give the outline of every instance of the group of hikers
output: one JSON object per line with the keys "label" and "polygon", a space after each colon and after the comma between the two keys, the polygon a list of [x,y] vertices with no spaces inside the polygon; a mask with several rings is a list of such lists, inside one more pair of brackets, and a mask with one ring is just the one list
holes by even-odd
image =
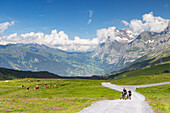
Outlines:
{"label": "group of hikers", "polygon": [[132,92],[131,90],[127,91],[124,87],[123,90],[123,91],[121,95],[120,99],[126,99],[124,100],[129,99],[131,100]]}

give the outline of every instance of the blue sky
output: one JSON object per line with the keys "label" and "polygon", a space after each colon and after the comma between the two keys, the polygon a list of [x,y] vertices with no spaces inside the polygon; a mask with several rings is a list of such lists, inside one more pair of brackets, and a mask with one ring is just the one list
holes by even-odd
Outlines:
{"label": "blue sky", "polygon": [[[141,15],[146,14],[144,13],[154,12],[154,15],[158,15],[164,18],[170,18],[170,4],[170,0],[0,0],[0,23],[8,21],[15,20],[15,25],[11,26],[8,30],[3,33],[7,34],[15,32],[20,33],[24,33],[33,31],[34,32],[39,32],[50,33],[52,29],[57,29],[58,31],[62,30],[69,35],[70,38],[73,38],[74,36],[78,36],[82,38],[94,38],[96,35],[96,30],[99,29],[108,27],[115,26],[121,29],[125,26],[121,22],[121,20],[129,21],[133,19],[142,19]],[[91,18],[92,22],[88,25],[89,15],[89,10],[93,10],[93,14]]]}
{"label": "blue sky", "polygon": [[[64,31],[64,37],[67,39],[67,37],[65,34],[67,34],[70,40],[74,40],[76,35],[82,39],[89,39],[91,40],[97,37],[97,30],[100,29],[116,26],[118,29],[122,29],[126,26],[122,22],[122,20],[129,22],[134,19],[142,20],[144,14],[148,14],[152,12],[155,17],[159,16],[164,19],[170,19],[170,0],[0,0],[0,23],[10,22],[14,21],[16,24],[8,24],[8,28],[5,28],[4,32],[0,31],[0,36],[6,36],[17,32],[17,36],[21,34],[25,34],[31,32],[38,33],[36,32],[41,32],[45,34],[50,34],[52,30],[56,29],[58,34],[59,31]],[[82,43],[86,40],[81,40]],[[2,37],[0,40],[2,43]],[[87,43],[92,43],[91,41]]]}

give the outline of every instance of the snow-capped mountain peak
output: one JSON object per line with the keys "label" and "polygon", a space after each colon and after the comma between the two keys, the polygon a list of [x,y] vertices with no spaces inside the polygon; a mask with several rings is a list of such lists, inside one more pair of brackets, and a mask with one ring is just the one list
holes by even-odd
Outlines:
{"label": "snow-capped mountain peak", "polygon": [[115,27],[110,27],[107,29],[103,29],[99,30],[97,36],[98,34],[98,38],[99,37],[103,40],[100,42],[108,42],[108,41],[112,42],[117,41],[123,43],[128,43],[134,40],[138,34],[133,33],[130,29],[126,28],[125,28],[121,30],[120,30]]}
{"label": "snow-capped mountain peak", "polygon": [[134,61],[139,58],[149,53],[154,53],[154,55],[157,55],[158,51],[166,50],[170,50],[170,23],[167,28],[163,31],[159,33],[155,32],[148,31],[144,31],[138,35],[134,33],[130,30],[126,28],[121,30],[117,30],[112,31],[113,33],[107,37],[107,40],[99,45],[95,50],[95,52],[94,56],[98,56],[102,59],[107,61],[110,64],[114,65],[115,67],[114,66],[115,69],[124,67],[127,64]]}

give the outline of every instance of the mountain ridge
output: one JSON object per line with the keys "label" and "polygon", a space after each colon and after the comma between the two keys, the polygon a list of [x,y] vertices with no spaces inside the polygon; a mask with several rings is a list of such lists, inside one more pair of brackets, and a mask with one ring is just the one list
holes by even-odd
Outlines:
{"label": "mountain ridge", "polygon": [[48,71],[56,74],[68,76],[71,75],[71,76],[84,75],[91,75],[103,73],[104,75],[104,69],[103,71],[101,67],[104,65],[108,65],[101,61],[97,58],[91,58],[91,56],[92,52],[82,53],[84,52],[66,52],[58,49],[50,48],[44,45],[34,44],[14,44],[10,45],[0,46],[0,66],[3,67],[13,69],[21,70],[40,71]]}
{"label": "mountain ridge", "polygon": [[[99,44],[95,51],[95,55],[93,56],[98,56],[102,59],[105,59],[107,63],[112,64],[116,64],[121,61],[124,60],[122,63],[122,64],[119,69],[120,69],[126,66],[132,62],[143,56],[148,54],[149,53],[154,53],[149,55],[151,57],[156,56],[162,51],[170,51],[170,34],[169,36],[170,28],[170,23],[169,25],[165,30],[160,33],[153,32],[149,31],[145,31],[141,33],[132,41],[128,43],[122,43],[117,41],[111,42],[107,41],[103,43]],[[158,53],[154,52],[157,51]]]}
{"label": "mountain ridge", "polygon": [[[153,32],[149,31],[145,31],[141,33],[137,36],[127,29],[119,30],[116,28],[110,30],[115,30],[115,34],[111,34],[116,37],[108,37],[105,41],[98,45],[98,46],[94,51],[90,52],[70,52],[64,51],[59,49],[51,48],[45,45],[33,44],[14,44],[0,45],[0,67],[3,67],[13,69],[29,71],[47,71],[64,76],[80,76],[87,75],[85,76],[96,75],[100,75],[110,73],[121,69],[129,65],[140,58],[144,57],[146,55],[150,60],[152,57],[163,56],[167,54],[170,49],[170,24],[165,30],[160,33]],[[126,38],[133,41],[127,41]],[[126,39],[123,41],[121,40]]]}

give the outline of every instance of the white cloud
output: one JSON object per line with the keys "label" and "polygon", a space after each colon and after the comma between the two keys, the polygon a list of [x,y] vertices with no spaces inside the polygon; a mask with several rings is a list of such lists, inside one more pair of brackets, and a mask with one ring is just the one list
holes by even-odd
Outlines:
{"label": "white cloud", "polygon": [[158,16],[159,17],[154,17],[153,14],[153,12],[151,12],[148,14],[143,15],[143,21],[145,21],[147,22],[143,24],[150,29],[150,31],[156,32],[160,32],[164,30],[168,25],[170,21],[169,19],[164,19]]}
{"label": "white cloud", "polygon": [[7,29],[8,29],[9,26],[14,25],[15,22],[13,21],[10,22],[0,23],[0,33],[2,33]]}
{"label": "white cloud", "polygon": [[134,32],[139,34],[139,33],[143,32],[146,28],[146,24],[143,24],[141,20],[139,20],[135,19],[131,21],[129,25],[130,29]]}
{"label": "white cloud", "polygon": [[[164,30],[167,26],[169,21],[168,19],[164,19],[160,17],[154,17],[152,11],[151,13],[143,15],[143,19],[141,20],[134,19],[129,22],[122,20],[123,23],[127,26],[129,26],[130,31],[126,28],[122,29],[124,30],[119,30],[115,27],[110,27],[106,28],[98,29],[96,34],[96,38],[90,39],[81,39],[81,38],[77,36],[76,35],[72,41],[67,34],[63,31],[52,30],[50,34],[45,34],[42,32],[37,32],[39,33],[32,32],[19,35],[16,33],[11,34],[7,36],[1,36],[0,39],[0,45],[5,45],[10,43],[14,44],[19,43],[29,44],[30,43],[44,44],[50,47],[55,48],[61,49],[67,51],[85,51],[94,50],[99,43],[105,42],[110,36],[109,41],[114,41],[116,40],[120,42],[129,42],[133,40],[135,36],[145,30],[150,30],[156,32],[160,32]],[[0,33],[4,32],[8,27],[9,26],[14,24],[14,21],[10,22],[2,23],[0,25]],[[93,13],[92,11],[89,16],[89,17],[92,17]],[[90,24],[92,20],[90,19],[89,24]]]}
{"label": "white cloud", "polygon": [[122,20],[122,22],[127,26],[130,24],[126,21]]}
{"label": "white cloud", "polygon": [[90,24],[92,20],[93,19],[89,19],[88,24]]}
{"label": "white cloud", "polygon": [[83,51],[92,50],[99,44],[99,40],[97,38],[89,39],[82,39],[78,37],[79,36],[74,37],[74,40],[70,40],[67,34],[64,33],[64,31],[57,32],[57,30],[53,30],[52,29],[51,34],[45,34],[41,32],[36,33],[32,32],[19,35],[17,33],[11,34],[8,36],[4,36],[0,37],[0,45],[5,45],[10,43],[14,44],[19,43],[29,44],[30,43],[44,44],[50,47],[55,48],[56,48],[68,51]]}
{"label": "white cloud", "polygon": [[122,20],[122,24],[123,23],[127,26],[129,26],[129,29],[125,28],[124,27],[122,32],[122,30],[119,30],[115,27],[111,27],[100,29],[97,30],[97,36],[100,41],[98,42],[103,42],[105,41],[110,37],[109,39],[111,42],[116,40],[120,42],[129,42],[133,40],[137,35],[146,30],[149,30],[154,32],[158,32],[158,33],[162,31],[166,28],[167,28],[168,24],[170,21],[169,19],[164,19],[158,16],[158,17],[153,16],[153,13],[151,12],[148,14],[144,14],[142,17],[144,18],[141,20],[134,19],[130,21],[130,23],[124,20]]}
{"label": "white cloud", "polygon": [[159,32],[158,33],[164,30],[168,25],[168,24],[170,21],[169,19],[164,19],[158,16],[158,17],[153,16],[153,12],[148,13],[150,14],[145,14],[141,17],[143,17],[143,20],[139,20],[135,19],[131,20],[129,24],[127,21],[122,20],[122,21],[126,26],[128,25],[130,29],[134,32],[139,34],[140,33],[143,31],[148,30],[155,32]]}
{"label": "white cloud", "polygon": [[92,21],[93,10],[89,10],[89,18],[88,23],[89,25]]}
{"label": "white cloud", "polygon": [[105,42],[108,38],[110,42],[112,42],[116,40],[116,41],[123,42],[129,42],[133,40],[136,36],[137,35],[128,29],[120,30],[119,30],[115,27],[107,27],[109,28],[98,29],[97,32],[97,36],[99,40],[100,44],[101,42]]}
{"label": "white cloud", "polygon": [[93,14],[93,10],[89,10],[89,18],[91,18]]}

